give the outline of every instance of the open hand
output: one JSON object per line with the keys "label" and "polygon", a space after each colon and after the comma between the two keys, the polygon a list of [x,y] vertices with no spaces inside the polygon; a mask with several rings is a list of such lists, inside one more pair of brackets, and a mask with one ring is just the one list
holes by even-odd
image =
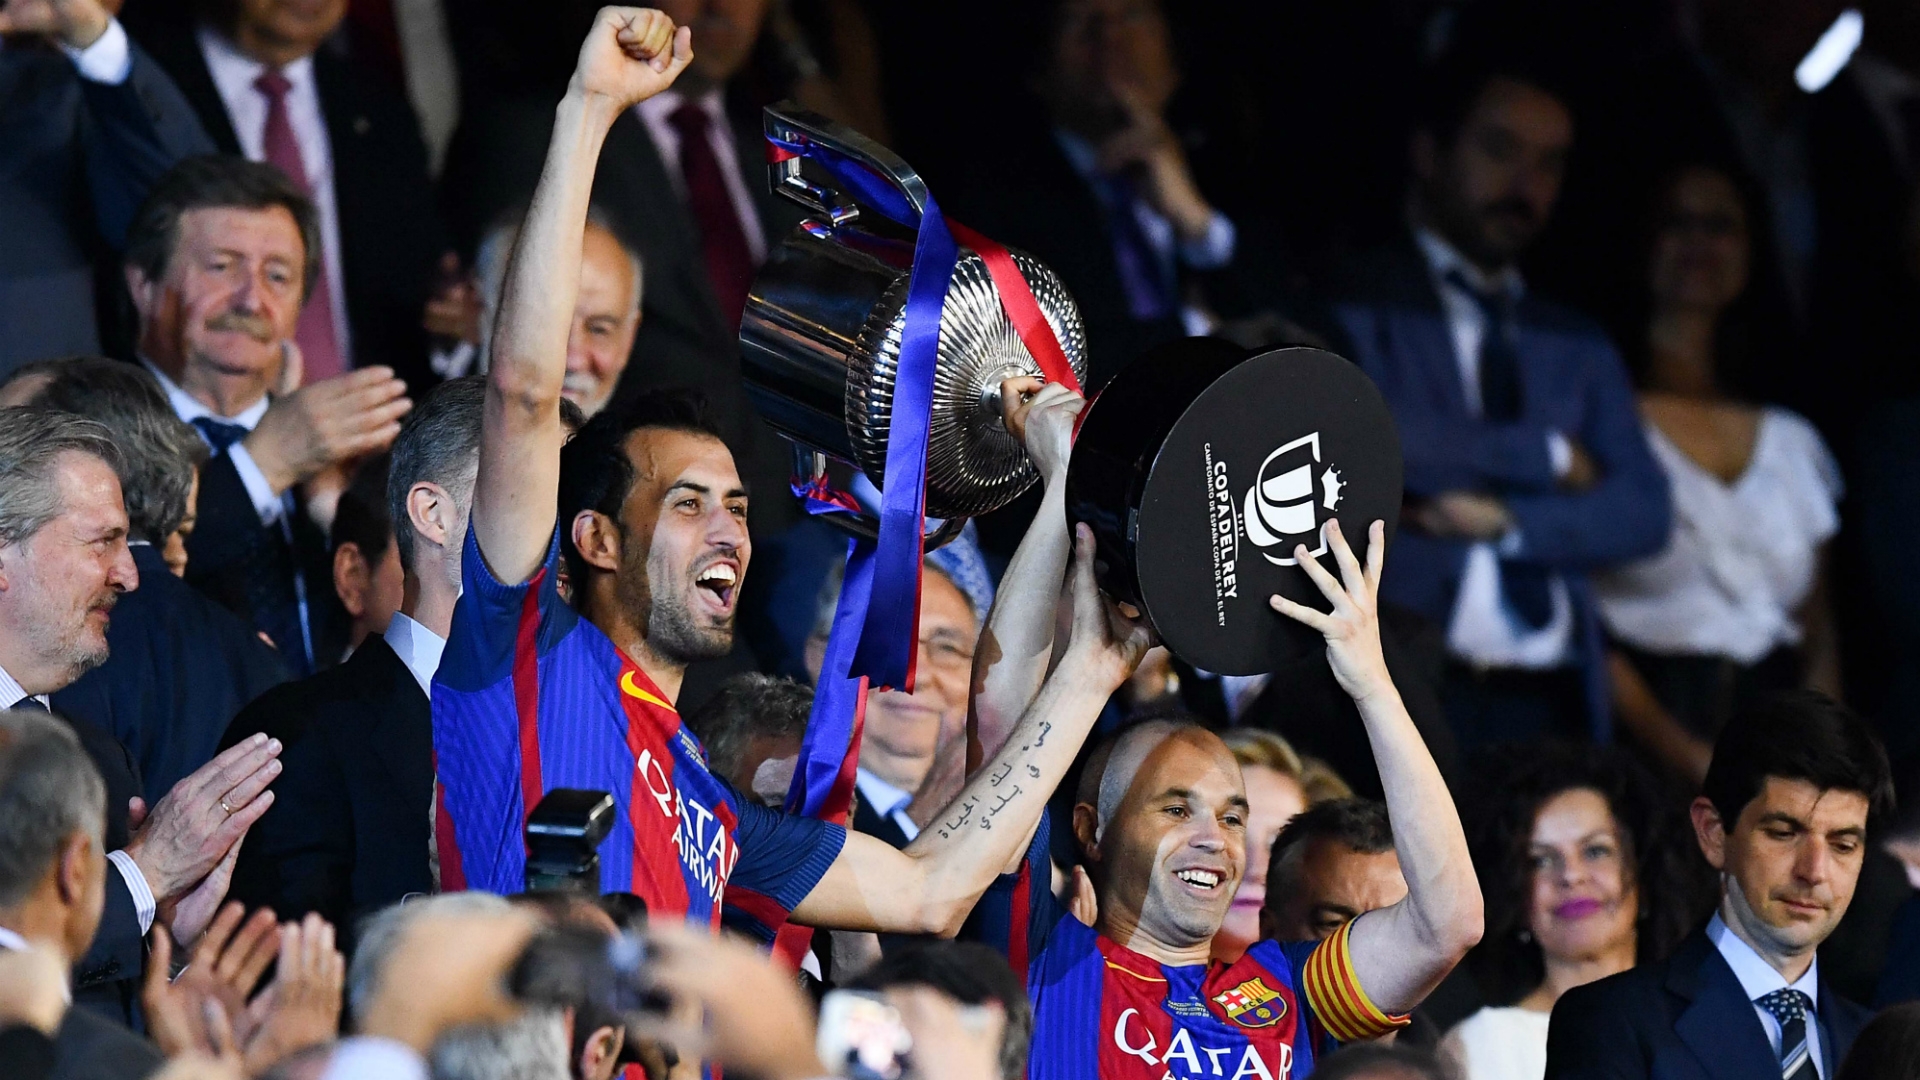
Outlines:
{"label": "open hand", "polygon": [[1126,613],[1100,591],[1095,580],[1094,561],[1096,547],[1091,528],[1083,522],[1075,527],[1074,557],[1070,572],[1072,607],[1072,628],[1063,664],[1075,659],[1094,680],[1110,692],[1128,679],[1157,640],[1143,617]]}
{"label": "open hand", "polygon": [[573,81],[575,88],[620,110],[647,99],[671,86],[692,59],[691,29],[677,27],[669,17],[658,10],[628,7],[602,7],[580,50]]}
{"label": "open hand", "polygon": [[0,8],[0,34],[39,34],[49,36],[74,49],[84,49],[93,44],[106,30],[112,17],[99,0],[7,0]]}
{"label": "open hand", "polygon": [[336,464],[384,451],[399,433],[401,419],[412,407],[403,381],[389,368],[375,365],[308,385],[275,400],[243,443],[276,494]]}
{"label": "open hand", "polygon": [[125,849],[140,869],[160,908],[167,909],[202,883],[229,855],[249,827],[270,807],[274,796],[266,787],[279,773],[280,742],[258,735],[238,743],[177,783],[150,812]]}
{"label": "open hand", "polygon": [[779,1080],[797,1080],[825,1075],[815,1049],[814,1026],[809,1003],[790,974],[776,967],[760,949],[701,927],[659,919],[651,922],[646,934],[651,951],[647,972],[655,987],[705,1022],[690,1028],[664,1021],[660,1030],[644,1034],[678,1047],[688,1057],[692,1047],[705,1051],[697,1056],[724,1063],[728,1070]]}
{"label": "open hand", "polygon": [[1086,406],[1085,398],[1065,386],[1028,376],[1005,379],[1000,386],[1003,419],[1009,432],[1023,444],[1045,484],[1050,488],[1065,480],[1070,457],[1076,419]]}
{"label": "open hand", "polygon": [[319,915],[310,913],[301,923],[289,923],[279,928],[278,962],[273,983],[253,1000],[248,1009],[252,1032],[243,1049],[249,1072],[259,1076],[280,1060],[303,1049],[329,1041],[338,1034],[343,997],[345,960],[336,947],[334,927]]}
{"label": "open hand", "polygon": [[1295,548],[1295,559],[1333,605],[1331,613],[1324,613],[1276,594],[1269,601],[1276,611],[1321,632],[1326,637],[1328,661],[1337,680],[1349,696],[1358,703],[1378,693],[1395,693],[1384,659],[1378,625],[1377,596],[1384,555],[1384,524],[1376,520],[1370,528],[1367,564],[1363,570],[1335,520],[1327,525],[1327,537],[1342,574],[1338,581],[1301,544]]}
{"label": "open hand", "polygon": [[240,1026],[225,1033],[244,1046],[258,1020],[248,1011],[248,996],[279,950],[273,912],[264,908],[246,920],[244,906],[235,902],[224,907],[192,952],[190,961],[177,979],[169,979],[173,945],[170,934],[162,927],[154,930],[142,1000],[151,1037],[170,1055],[195,1050],[219,1050],[208,1038],[209,1002],[217,1006],[224,1023]]}

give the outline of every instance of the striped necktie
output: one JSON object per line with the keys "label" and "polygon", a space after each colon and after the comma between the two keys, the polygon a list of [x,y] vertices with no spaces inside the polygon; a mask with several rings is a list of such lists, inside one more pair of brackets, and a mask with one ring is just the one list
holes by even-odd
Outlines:
{"label": "striped necktie", "polygon": [[1756,1003],[1773,1015],[1781,1023],[1780,1058],[1782,1080],[1819,1080],[1811,1056],[1807,1030],[1807,1016],[1812,1010],[1812,1001],[1806,993],[1791,989],[1781,989],[1760,997]]}

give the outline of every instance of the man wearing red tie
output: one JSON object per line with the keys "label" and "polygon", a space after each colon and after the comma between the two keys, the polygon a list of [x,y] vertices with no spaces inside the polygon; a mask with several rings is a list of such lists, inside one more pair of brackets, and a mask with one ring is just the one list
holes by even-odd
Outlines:
{"label": "man wearing red tie", "polygon": [[196,22],[136,18],[128,28],[176,80],[219,150],[277,166],[312,203],[318,216],[321,265],[295,332],[309,383],[371,364],[393,367],[417,394],[431,381],[422,316],[447,244],[439,219],[418,122],[402,94],[354,60],[319,47],[340,27],[348,0],[296,3],[286,0],[192,0]]}

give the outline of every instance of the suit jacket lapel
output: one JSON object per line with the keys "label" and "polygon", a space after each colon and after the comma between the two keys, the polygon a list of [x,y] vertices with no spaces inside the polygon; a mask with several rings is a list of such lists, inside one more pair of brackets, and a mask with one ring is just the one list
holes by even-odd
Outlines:
{"label": "suit jacket lapel", "polygon": [[397,792],[404,794],[413,790],[430,791],[431,781],[431,723],[429,702],[408,669],[380,635],[370,635],[347,662],[355,667],[356,678],[365,679],[365,699],[382,704],[378,721],[369,725],[367,736],[375,757],[383,763]]}
{"label": "suit jacket lapel", "polygon": [[[697,229],[683,202],[675,199],[676,204],[665,209],[647,206],[638,220],[627,221],[646,256],[652,256],[647,271],[645,306],[649,319],[662,315],[690,320],[695,334],[721,341],[730,337],[704,268],[703,255]],[[601,159],[603,168],[614,161],[630,179],[622,185],[628,192],[659,192],[663,198],[675,198],[676,185],[643,123],[631,108],[614,121]],[[678,303],[667,301],[660,294],[670,289],[677,295]]]}
{"label": "suit jacket lapel", "polygon": [[1469,412],[1458,364],[1457,349],[1443,304],[1434,284],[1426,262],[1409,238],[1404,251],[1397,252],[1387,265],[1379,285],[1386,300],[1396,312],[1396,333],[1405,336],[1402,343],[1412,356],[1429,358],[1431,367],[1426,376],[1431,379],[1445,409],[1454,415],[1465,416]]}
{"label": "suit jacket lapel", "polygon": [[184,22],[179,30],[156,35],[153,43],[141,42],[172,78],[199,118],[206,132],[221,153],[237,155],[241,153],[236,134],[222,98],[213,80],[192,24]]}
{"label": "suit jacket lapel", "polygon": [[1748,1080],[1779,1075],[1779,1063],[1754,1007],[1728,964],[1704,933],[1697,931],[1678,948],[1670,966],[1668,989],[1691,1002],[1675,1023],[1676,1033],[1692,1052],[1704,1073],[1713,1080]]}

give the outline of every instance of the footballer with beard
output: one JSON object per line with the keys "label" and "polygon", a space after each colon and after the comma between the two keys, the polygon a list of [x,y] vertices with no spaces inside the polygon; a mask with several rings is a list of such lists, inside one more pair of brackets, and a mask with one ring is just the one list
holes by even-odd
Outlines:
{"label": "footballer with beard", "polygon": [[[1020,866],[1047,794],[1061,781],[1108,697],[1137,667],[1151,635],[1103,600],[1093,582],[1091,534],[1076,541],[1069,638],[1060,660],[991,762],[953,797],[977,825],[958,834],[925,833],[904,851],[825,822],[783,814],[742,796],[708,770],[705,752],[674,709],[687,664],[724,655],[731,648],[739,591],[751,559],[746,492],[727,447],[689,397],[658,393],[601,412],[569,442],[560,418],[568,339],[594,171],[608,128],[627,108],[671,85],[692,57],[691,33],[656,10],[605,8],[584,43],[570,87],[557,109],[547,162],[514,250],[494,336],[473,505],[462,562],[463,590],[431,695],[437,779],[435,813],[442,888],[520,892],[526,859],[523,829],[529,810],[556,787],[605,791],[617,802],[612,831],[600,846],[600,890],[639,894],[652,913],[717,924],[724,908],[732,925],[768,936],[785,919],[829,929],[952,934],[995,877]],[[572,605],[560,597],[562,558]],[[1028,781],[1000,786],[1014,772]]]}

